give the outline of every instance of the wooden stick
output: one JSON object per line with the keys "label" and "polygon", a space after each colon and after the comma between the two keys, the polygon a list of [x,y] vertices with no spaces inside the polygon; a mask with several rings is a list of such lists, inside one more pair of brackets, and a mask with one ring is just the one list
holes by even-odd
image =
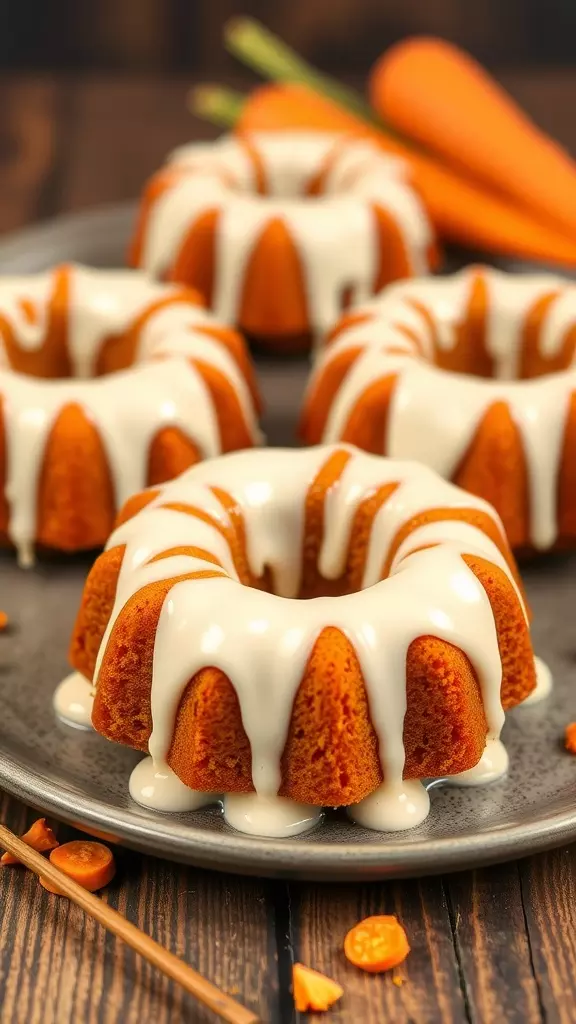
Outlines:
{"label": "wooden stick", "polygon": [[184,962],[135,926],[114,909],[85,889],[57,868],[47,859],[29,847],[5,826],[0,825],[0,845],[14,855],[36,874],[47,879],[65,895],[108,930],[123,940],[138,953],[230,1024],[260,1024],[260,1018],[226,994]]}

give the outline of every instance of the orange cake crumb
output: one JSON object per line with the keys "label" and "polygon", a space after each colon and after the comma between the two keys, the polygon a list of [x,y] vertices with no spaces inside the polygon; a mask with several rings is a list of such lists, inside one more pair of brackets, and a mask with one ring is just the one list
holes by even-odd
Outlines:
{"label": "orange cake crumb", "polygon": [[[60,846],[53,831],[46,823],[46,818],[40,818],[35,821],[27,832],[20,837],[24,843],[37,852],[42,853],[50,851]],[[17,857],[6,851],[0,858],[0,864],[5,865],[12,865],[21,863]]]}
{"label": "orange cake crumb", "polygon": [[576,722],[572,722],[566,726],[565,733],[565,747],[571,754],[576,754]]}
{"label": "orange cake crumb", "polygon": [[344,943],[344,951],[347,958],[354,965],[370,973],[379,973],[394,968],[405,960],[411,950],[403,927],[394,915],[369,916],[360,922],[347,933]]}
{"label": "orange cake crumb", "polygon": [[300,1012],[315,1011],[326,1011],[338,1001],[343,994],[343,988],[336,982],[325,975],[296,962],[293,967],[293,994],[296,1010]]}

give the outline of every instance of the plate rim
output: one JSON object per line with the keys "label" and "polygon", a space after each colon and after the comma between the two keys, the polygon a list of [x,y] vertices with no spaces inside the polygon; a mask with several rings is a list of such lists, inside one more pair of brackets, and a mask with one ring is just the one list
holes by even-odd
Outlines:
{"label": "plate rim", "polygon": [[[576,839],[576,811],[559,811],[542,820],[530,821],[487,832],[481,836],[470,834],[459,837],[435,837],[404,843],[396,841],[390,847],[384,842],[348,843],[344,841],[300,841],[296,838],[276,839],[244,836],[235,830],[216,832],[161,814],[154,818],[132,816],[130,809],[112,808],[105,801],[61,789],[16,758],[0,750],[0,786],[11,795],[70,824],[82,825],[112,834],[121,844],[139,851],[196,866],[241,874],[318,881],[376,880],[386,878],[423,877],[499,863],[551,849]],[[339,863],[345,863],[345,868],[339,871]]]}

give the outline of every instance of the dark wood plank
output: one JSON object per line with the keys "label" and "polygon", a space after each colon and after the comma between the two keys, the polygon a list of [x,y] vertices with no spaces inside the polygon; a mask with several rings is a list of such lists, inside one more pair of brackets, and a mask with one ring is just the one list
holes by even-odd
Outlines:
{"label": "dark wood plank", "polygon": [[524,910],[530,943],[533,969],[538,984],[541,1003],[548,1020],[568,1024],[576,1019],[576,847],[572,846],[520,862],[519,866]]}
{"label": "dark wood plank", "polygon": [[[3,913],[0,934],[0,987],[2,1024],[62,1024],[81,1021],[85,1024],[138,1024],[149,1021],[164,1024],[183,1019],[209,1024],[215,1017],[197,1006],[195,1001],[65,899],[46,893],[32,874],[18,867],[0,869],[0,904]],[[137,925],[270,1022],[279,1021],[279,997],[275,956],[274,895],[272,883],[203,872],[115,848],[119,875],[102,897]],[[7,798],[0,802],[0,819],[21,833],[35,816]],[[78,838],[80,834],[53,823],[61,839]]]}
{"label": "dark wood plank", "polygon": [[457,953],[472,1024],[538,1024],[543,1020],[537,983],[532,968],[530,944],[526,930],[518,865],[512,864],[451,876],[446,883]]}
{"label": "dark wood plank", "polygon": [[42,215],[52,212],[54,179],[58,169],[60,114],[63,90],[52,78],[0,78],[0,231],[13,230]]}
{"label": "dark wood plank", "polygon": [[[437,878],[418,881],[393,882],[370,886],[334,885],[325,886],[291,885],[291,922],[294,958],[333,977],[343,985],[345,994],[339,1007],[338,1020],[347,1024],[380,1024],[384,1021],[405,1024],[442,1021],[446,1024],[458,1024],[467,1020],[465,1001],[461,989],[449,915],[441,880]],[[370,975],[355,968],[346,961],[343,952],[343,941],[347,931],[366,915],[395,913],[406,929],[411,947],[410,956],[397,971],[379,975]]]}
{"label": "dark wood plank", "polygon": [[576,135],[573,114],[576,97],[576,76],[571,70],[550,68],[539,72],[523,71],[511,71],[503,72],[500,77],[503,84],[537,123],[576,155]]}
{"label": "dark wood plank", "polygon": [[[162,81],[142,76],[126,78],[103,78],[88,76],[79,82],[75,97],[77,127],[71,147],[62,200],[64,209],[75,209],[101,202],[136,197],[140,192],[145,179],[160,166],[171,149],[189,141],[215,138],[219,129],[193,117],[187,109],[186,95],[194,80],[192,76],[181,76]],[[245,82],[242,78],[234,84]]]}
{"label": "dark wood plank", "polygon": [[421,0],[314,0],[220,0],[216,2],[183,0],[110,0],[77,0],[72,4],[63,0],[29,0],[0,6],[0,65],[16,68],[41,67],[54,70],[90,68],[158,71],[183,68],[226,69],[228,65],[222,44],[222,25],[229,14],[249,14],[260,18],[311,59],[335,73],[344,69],[362,71],[391,43],[411,33],[439,34],[462,45],[489,63],[572,63],[571,42],[575,25],[574,6],[564,0],[506,0],[487,0],[477,5],[464,4],[461,0],[438,0],[424,5]]}

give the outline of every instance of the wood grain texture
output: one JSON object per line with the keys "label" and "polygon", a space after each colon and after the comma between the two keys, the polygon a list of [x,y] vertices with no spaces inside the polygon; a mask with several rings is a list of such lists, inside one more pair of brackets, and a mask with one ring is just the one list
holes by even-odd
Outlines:
{"label": "wood grain texture", "polygon": [[576,1019],[576,847],[572,846],[519,862],[519,873],[527,931],[530,946],[532,967],[538,988],[543,1015],[547,1020],[570,1024]]}
{"label": "wood grain texture", "polygon": [[[294,958],[334,978],[346,989],[337,1020],[351,1024],[360,1021],[371,1024],[389,1020],[399,1024],[440,1021],[455,1024],[466,1019],[465,1003],[461,989],[448,909],[440,878],[365,886],[291,886],[291,919]],[[347,962],[343,953],[343,942],[347,931],[363,918],[375,914],[395,914],[406,928],[411,948],[410,956],[397,971],[381,975],[370,975],[357,969]],[[394,984],[394,977],[403,983]]]}
{"label": "wood grain texture", "polygon": [[532,968],[530,943],[526,930],[520,878],[517,866],[512,864],[454,876],[446,882],[455,943],[469,1015],[473,1024],[499,1024],[504,1021],[514,1024],[534,1024],[542,1020],[538,987]]}
{"label": "wood grain texture", "polygon": [[[87,1024],[139,1024],[149,1021],[166,1024],[175,1020],[213,1021],[215,1017],[64,898],[47,893],[30,872],[18,867],[0,868],[0,904],[3,913],[0,934],[0,1019],[3,1024],[57,1024],[80,1021]],[[278,1018],[279,997],[273,936],[274,902],[271,883],[238,879],[173,865],[115,848],[119,875],[102,896],[125,917],[269,1022]],[[6,798],[0,805],[0,818],[17,831],[22,833],[35,816]],[[54,822],[58,836],[64,841],[80,835]]]}
{"label": "wood grain texture", "polygon": [[75,127],[70,143],[70,150],[63,182],[62,208],[76,209],[97,203],[133,197],[138,194],[146,177],[155,170],[173,147],[193,139],[214,138],[218,130],[206,123],[197,121],[187,110],[186,97],[191,80],[184,77],[160,83],[155,79],[143,76],[103,79],[89,76],[82,79],[75,90]]}
{"label": "wood grain texture", "polygon": [[[346,989],[340,1007],[322,1019],[347,1024],[461,1024],[576,1022],[576,847],[511,865],[439,879],[361,886],[329,886],[264,882],[193,870],[118,850],[119,873],[105,898],[130,919],[273,1024],[297,1024],[289,989],[292,963],[296,958],[339,979]],[[166,80],[83,77],[79,79],[0,79],[0,231],[12,229],[41,216],[136,195],[143,179],[173,146],[192,137],[210,137],[213,129],[193,121],[183,105],[189,77]],[[0,1024],[171,1024],[185,1020],[208,1024],[213,1018],[69,903],[44,891],[30,874],[19,868],[0,869]],[[406,927],[413,952],[398,973],[405,983],[397,987],[390,976],[369,977],[347,964],[341,951],[344,935],[363,915],[396,912]],[[576,74],[510,75],[506,81],[545,127],[550,126],[564,142],[576,149],[573,111],[576,98]],[[0,819],[20,834],[36,815],[6,797],[0,801]],[[59,827],[63,840],[73,834]]]}
{"label": "wood grain texture", "polygon": [[63,125],[63,88],[52,80],[45,78],[13,80],[3,77],[0,81],[0,224],[3,231],[11,230],[44,215],[50,200],[61,151],[60,129]]}

